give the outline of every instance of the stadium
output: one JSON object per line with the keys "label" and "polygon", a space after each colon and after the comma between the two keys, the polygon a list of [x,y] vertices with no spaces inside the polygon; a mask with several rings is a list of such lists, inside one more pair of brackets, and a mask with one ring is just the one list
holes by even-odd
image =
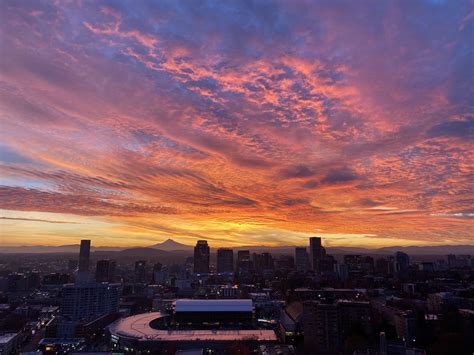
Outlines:
{"label": "stadium", "polygon": [[113,348],[128,353],[152,353],[173,354],[178,350],[196,349],[201,348],[218,352],[233,348],[245,348],[249,350],[256,349],[260,345],[278,342],[274,329],[259,329],[255,324],[252,300],[238,300],[179,300],[175,301],[169,313],[159,312],[144,313],[123,318],[110,325],[109,330]]}

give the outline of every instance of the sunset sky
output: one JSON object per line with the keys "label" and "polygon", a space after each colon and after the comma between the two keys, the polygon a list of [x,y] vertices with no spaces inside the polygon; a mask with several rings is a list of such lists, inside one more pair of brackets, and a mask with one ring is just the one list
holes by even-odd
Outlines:
{"label": "sunset sky", "polygon": [[51,245],[76,244],[80,238],[90,238],[95,246],[147,246],[169,238],[191,245],[198,239],[207,239],[212,247],[239,245],[306,245],[308,236],[322,236],[327,246],[366,246],[474,244],[474,4],[469,1],[428,0],[404,1],[75,1],[0,1],[1,99],[0,182],[0,245]]}

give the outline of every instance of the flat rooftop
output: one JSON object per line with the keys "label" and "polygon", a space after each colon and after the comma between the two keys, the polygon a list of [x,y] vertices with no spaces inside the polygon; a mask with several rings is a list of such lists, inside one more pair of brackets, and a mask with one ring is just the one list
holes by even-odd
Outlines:
{"label": "flat rooftop", "polygon": [[108,328],[111,333],[116,336],[130,338],[140,341],[243,341],[248,340],[269,341],[277,341],[277,336],[273,330],[262,330],[258,329],[254,330],[182,330],[158,330],[150,327],[150,321],[167,316],[157,312],[151,312],[132,316],[121,319],[111,324]]}
{"label": "flat rooftop", "polygon": [[207,300],[182,299],[175,301],[175,312],[179,313],[182,312],[252,312],[253,308],[253,301],[250,299],[229,299]]}
{"label": "flat rooftop", "polygon": [[5,344],[9,342],[19,334],[17,333],[7,333],[5,334],[0,336],[0,344]]}
{"label": "flat rooftop", "polygon": [[85,338],[73,338],[69,339],[57,338],[42,338],[39,343],[40,345],[49,344],[57,344],[66,345],[64,344],[70,345],[79,344],[85,342]]}

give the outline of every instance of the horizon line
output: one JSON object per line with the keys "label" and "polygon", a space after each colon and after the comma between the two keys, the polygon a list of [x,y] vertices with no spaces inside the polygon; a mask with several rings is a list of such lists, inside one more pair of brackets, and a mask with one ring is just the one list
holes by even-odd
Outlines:
{"label": "horizon line", "polygon": [[[344,245],[323,245],[323,247],[328,248],[341,249],[345,248],[374,250],[392,248],[416,248],[439,247],[449,247],[470,246],[474,247],[474,245],[463,243],[465,244],[447,244],[399,245],[380,246],[380,247]],[[261,244],[259,245],[245,245],[223,246],[214,246],[209,245],[210,249],[218,249],[222,248],[226,249],[247,248],[290,248],[305,247],[309,248],[309,245],[284,244],[278,245],[265,245]],[[72,247],[79,247],[81,244],[60,244],[56,245],[34,244],[25,244],[5,245],[0,243],[0,248],[17,248],[26,247],[31,248],[36,247],[49,248]],[[150,245],[132,245],[128,246],[120,245],[91,245],[91,249],[96,248],[132,249],[137,248],[148,248],[152,249],[156,244],[160,244],[164,242],[160,242]],[[180,243],[173,240],[175,242],[185,247],[194,248],[194,245]],[[182,249],[173,249],[177,251]]]}

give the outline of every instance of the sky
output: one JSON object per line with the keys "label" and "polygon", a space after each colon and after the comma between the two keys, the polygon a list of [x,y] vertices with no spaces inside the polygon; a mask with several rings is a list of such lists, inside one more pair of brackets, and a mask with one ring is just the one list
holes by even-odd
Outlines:
{"label": "sky", "polygon": [[309,236],[323,236],[325,245],[375,247],[405,245],[474,244],[474,2],[453,0],[371,1],[19,1],[0,1],[0,116],[0,245],[53,245],[76,244],[80,238],[90,238],[95,246],[147,246],[170,238],[189,245],[206,238],[212,247],[243,245],[304,245]]}

